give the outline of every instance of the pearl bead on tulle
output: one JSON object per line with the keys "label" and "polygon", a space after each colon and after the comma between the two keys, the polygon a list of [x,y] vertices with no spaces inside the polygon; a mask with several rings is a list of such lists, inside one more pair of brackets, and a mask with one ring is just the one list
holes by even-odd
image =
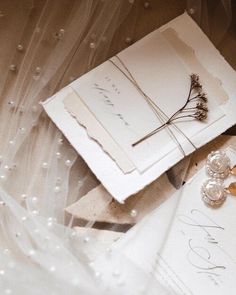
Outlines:
{"label": "pearl bead on tulle", "polygon": [[39,203],[38,202],[38,197],[34,196],[30,199],[33,204]]}
{"label": "pearl bead on tulle", "polygon": [[130,211],[130,216],[132,217],[136,217],[138,213],[137,210],[133,209]]}
{"label": "pearl bead on tulle", "polygon": [[194,8],[190,8],[189,10],[189,14],[193,15],[195,13],[195,9]]}
{"label": "pearl bead on tulle", "polygon": [[48,163],[47,162],[43,162],[42,164],[42,168],[45,169],[49,168],[48,167]]}
{"label": "pearl bead on tulle", "polygon": [[68,167],[70,167],[72,164],[71,159],[70,161],[69,159],[65,161],[65,165]]}
{"label": "pearl bead on tulle", "polygon": [[59,193],[61,190],[60,186],[55,186],[54,188],[54,192],[57,193]]}
{"label": "pearl bead on tulle", "polygon": [[87,243],[91,240],[90,239],[87,235],[86,237],[84,237],[83,241],[85,242],[83,243]]}
{"label": "pearl bead on tulle", "polygon": [[5,274],[5,271],[2,269],[0,269],[0,274],[1,276]]}
{"label": "pearl bead on tulle", "polygon": [[6,180],[6,176],[4,175],[0,175],[0,179],[1,181],[5,181]]}
{"label": "pearl bead on tulle", "polygon": [[15,72],[17,70],[17,66],[15,64],[11,64],[9,67],[10,71]]}
{"label": "pearl bead on tulle", "polygon": [[31,249],[30,251],[29,249],[28,255],[30,256],[34,256],[36,252],[34,251],[36,250]]}
{"label": "pearl bead on tulle", "polygon": [[23,45],[19,44],[17,46],[17,50],[19,51],[23,51],[24,49]]}
{"label": "pearl bead on tulle", "polygon": [[61,138],[59,139],[58,140],[58,144],[61,145],[63,144],[63,139]]}
{"label": "pearl bead on tulle", "polygon": [[25,194],[21,194],[21,198],[22,200],[26,200],[27,199],[27,195]]}
{"label": "pearl bead on tulle", "polygon": [[97,45],[93,42],[91,42],[89,46],[90,46],[91,49],[94,49],[96,46]]}
{"label": "pearl bead on tulle", "polygon": [[132,43],[132,39],[130,37],[126,37],[125,42],[126,44],[130,45]]}
{"label": "pearl bead on tulle", "polygon": [[59,159],[61,158],[61,153],[60,152],[56,152],[56,156],[58,160]]}

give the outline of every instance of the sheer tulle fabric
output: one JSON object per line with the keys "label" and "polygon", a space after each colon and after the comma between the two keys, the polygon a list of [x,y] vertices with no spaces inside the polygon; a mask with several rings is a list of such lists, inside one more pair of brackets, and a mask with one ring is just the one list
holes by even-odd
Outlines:
{"label": "sheer tulle fabric", "polygon": [[[106,249],[106,245],[85,235],[79,237],[72,227],[73,223],[65,213],[66,208],[99,183],[60,132],[47,117],[39,103],[84,73],[134,41],[130,36],[135,36],[135,25],[139,20],[140,10],[144,9],[140,1],[122,0],[83,0],[39,1],[21,0],[8,1],[0,0],[0,83],[1,103],[0,114],[1,118],[0,131],[0,179],[1,183],[0,196],[0,262],[0,294],[143,294],[169,294],[167,290],[156,281],[152,275],[144,272],[125,257],[122,249],[117,250]],[[223,13],[225,20],[220,26],[216,40],[220,39],[229,25],[231,15],[230,1],[221,1],[220,5],[224,8]],[[192,12],[199,22],[205,19],[198,13],[204,11],[199,1],[189,1],[188,9],[195,8]],[[85,227],[92,227],[94,222],[88,222]],[[147,28],[140,36],[149,32]],[[162,22],[167,22],[174,14]],[[132,248],[132,238],[128,246]],[[113,230],[118,228],[113,224]],[[158,193],[158,181],[156,187]]]}

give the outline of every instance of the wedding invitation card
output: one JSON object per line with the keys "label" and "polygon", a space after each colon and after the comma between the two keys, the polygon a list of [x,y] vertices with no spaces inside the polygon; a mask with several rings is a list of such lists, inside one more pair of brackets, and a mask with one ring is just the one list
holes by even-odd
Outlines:
{"label": "wedding invitation card", "polygon": [[[53,121],[62,131],[111,195],[120,202],[143,188],[184,157],[220,134],[236,122],[232,107],[236,101],[236,74],[200,29],[186,13],[150,34],[78,79],[42,104]],[[191,91],[191,77],[193,73],[197,74],[203,89]],[[208,100],[203,102],[196,100],[198,93]],[[202,120],[201,114],[205,115],[206,106],[208,110],[207,117]],[[169,119],[174,119],[170,125]]]}
{"label": "wedding invitation card", "polygon": [[[124,254],[126,258],[143,271],[150,274],[164,286],[169,290],[170,294],[189,294],[193,295],[208,294],[222,295],[223,294],[234,295],[236,287],[236,226],[235,228],[236,220],[235,212],[236,206],[236,198],[232,196],[228,196],[224,204],[217,208],[213,208],[206,205],[201,198],[201,186],[207,179],[205,168],[202,168],[194,177],[185,184],[181,192],[177,192],[167,201],[146,217],[116,242],[113,246],[118,252]],[[228,149],[227,154],[231,158],[231,163],[236,163],[236,151]],[[232,175],[225,182],[225,187],[236,179]],[[99,269],[100,262],[94,265]]]}

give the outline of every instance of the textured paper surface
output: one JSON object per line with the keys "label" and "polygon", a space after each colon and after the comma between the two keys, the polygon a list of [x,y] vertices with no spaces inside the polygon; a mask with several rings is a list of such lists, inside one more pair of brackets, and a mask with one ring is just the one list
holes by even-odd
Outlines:
{"label": "textured paper surface", "polygon": [[134,166],[125,153],[114,140],[109,134],[101,125],[96,119],[83,102],[79,99],[78,95],[73,91],[66,96],[64,100],[64,104],[67,111],[81,124],[87,126],[86,129],[90,137],[95,139],[98,143],[102,142],[105,151],[113,151],[110,154],[111,158],[114,159],[124,173],[132,172],[135,168]]}
{"label": "textured paper surface", "polygon": [[[236,205],[236,201],[235,197],[229,196],[221,207],[216,209],[208,207],[204,204],[201,198],[200,191],[201,184],[206,180],[205,169],[203,168],[184,186],[181,196],[178,191],[166,202],[162,206],[147,217],[133,228],[119,241],[113,246],[127,256],[132,262],[147,272],[152,274],[165,285],[178,294],[189,294],[193,295],[206,294],[214,294],[218,295],[225,294],[234,295],[236,286],[235,280],[236,268],[236,230],[235,226],[236,220],[235,211]],[[228,154],[233,164],[236,162],[236,152],[228,149]],[[233,176],[226,180],[226,185],[235,180]]]}
{"label": "textured paper surface", "polygon": [[[144,171],[164,157],[177,146],[176,141],[168,132],[168,128],[164,128],[138,145],[133,148],[133,143],[163,124],[167,119],[159,120],[145,99],[129,80],[111,63],[107,61],[83,76],[71,85],[78,95],[64,101],[66,109],[76,114],[76,118],[101,145],[122,168],[124,160],[119,164],[121,159],[114,155],[115,150],[107,144],[107,136],[103,138],[99,132],[94,132],[96,124],[91,124],[90,116],[84,116],[84,111],[78,109],[78,100],[83,102],[98,120],[97,125],[102,126],[120,147],[140,173]],[[166,40],[159,31],[155,31],[122,52],[118,55],[132,74],[140,87],[168,117],[172,115],[185,104],[190,89],[190,74],[201,67],[186,67],[184,62],[177,56],[176,52]],[[207,122],[199,122],[195,120],[187,120],[183,122],[177,122],[176,126],[194,142],[194,136],[223,116],[223,114],[215,100],[216,92],[221,94],[221,85],[214,84],[214,89],[209,81],[214,80],[209,78],[204,84],[204,90],[208,95],[208,103],[210,111]],[[186,140],[181,133],[175,130],[172,125],[171,130],[182,145]],[[112,61],[126,71],[117,58],[113,56]],[[200,80],[204,82],[204,77]]]}
{"label": "textured paper surface", "polygon": [[[66,96],[71,92],[70,87],[67,87],[46,101],[43,105],[48,114],[58,127],[65,135],[81,156],[84,158],[88,165],[112,196],[116,198],[119,202],[123,202],[129,196],[136,193],[149,184],[184,157],[178,149],[172,150],[167,157],[162,158],[159,162],[141,174],[136,169],[129,174],[124,174],[114,161],[104,151],[98,143],[90,138],[84,128],[65,110],[63,101]],[[174,29],[180,39],[188,46],[194,49],[194,52],[197,58],[210,74],[221,81],[223,87],[229,98],[227,103],[220,105],[226,115],[221,119],[195,136],[195,144],[198,148],[216,137],[234,124],[236,120],[235,115],[236,91],[236,76],[235,72],[219,53],[189,16],[185,13],[158,30],[163,31],[168,28]],[[188,145],[184,147],[186,154],[192,153],[192,149]]]}

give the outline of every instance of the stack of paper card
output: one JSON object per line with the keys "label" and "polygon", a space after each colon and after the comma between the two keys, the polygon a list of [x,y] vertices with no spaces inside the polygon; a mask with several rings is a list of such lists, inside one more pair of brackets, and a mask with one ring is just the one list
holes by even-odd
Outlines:
{"label": "stack of paper card", "polygon": [[[235,212],[236,204],[236,198],[229,195],[223,205],[217,208],[206,206],[201,197],[200,188],[207,178],[204,166],[185,185],[182,190],[175,193],[163,204],[146,217],[118,240],[111,248],[113,253],[118,253],[138,269],[142,270],[144,274],[150,274],[151,279],[145,283],[145,276],[140,282],[135,281],[138,287],[141,283],[147,295],[152,283],[159,282],[168,290],[168,294],[194,295],[205,294],[212,294],[219,295],[223,294],[234,295],[236,286],[235,276],[236,272],[236,256],[235,252],[236,242],[235,228],[236,220]],[[100,272],[105,284],[111,288],[115,285],[117,279],[108,268],[113,266],[110,262],[106,264],[106,257],[101,255],[97,259],[93,266],[95,270]],[[123,266],[122,261],[115,266],[122,271],[122,279],[130,283],[133,278],[133,272]],[[229,148],[226,152],[232,163],[236,163],[236,152]],[[226,187],[235,180],[234,176],[229,176],[225,182]],[[129,289],[125,294],[129,293]]]}
{"label": "stack of paper card", "polygon": [[[112,58],[78,79],[43,103],[44,108],[51,118],[68,139],[111,195],[120,202],[124,202],[126,198],[142,189],[157,178],[164,172],[184,157],[211,140],[236,123],[236,118],[234,110],[236,103],[236,74],[201,30],[187,14],[183,14],[166,25],[148,35]],[[135,146],[133,144],[160,126],[185,104],[189,92],[191,72],[198,74],[208,98],[209,115],[207,120],[203,122],[195,120],[184,120],[168,126]],[[159,110],[158,117],[153,111],[143,93],[150,97]]]}

